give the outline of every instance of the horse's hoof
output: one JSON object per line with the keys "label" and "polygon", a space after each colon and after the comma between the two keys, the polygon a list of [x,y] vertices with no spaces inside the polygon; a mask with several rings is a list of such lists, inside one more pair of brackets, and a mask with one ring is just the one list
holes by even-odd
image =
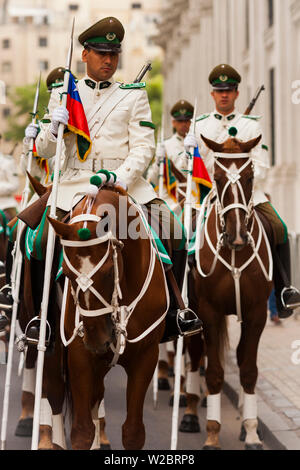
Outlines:
{"label": "horse's hoof", "polygon": [[[241,429],[239,439],[241,442],[245,442],[246,438],[246,430],[243,424],[241,427]],[[258,436],[261,441],[263,441],[263,434],[262,432],[258,427],[257,432]]]}
{"label": "horse's hoof", "polygon": [[99,450],[111,450],[111,446],[108,442],[107,444],[101,443],[100,446]]}
{"label": "horse's hoof", "polygon": [[203,450],[221,450],[221,448],[216,446],[206,445],[204,445],[202,449]]}
{"label": "horse's hoof", "polygon": [[158,390],[170,390],[170,386],[169,382],[167,378],[158,378]]}
{"label": "horse's hoof", "polygon": [[201,407],[203,408],[207,408],[207,397],[204,397],[202,401],[201,402]]}
{"label": "horse's hoof", "polygon": [[[187,406],[187,402],[186,395],[182,394],[180,394],[179,403],[179,407],[185,407]],[[173,406],[174,400],[174,396],[172,396],[174,395],[170,396],[169,402],[169,406]]]}
{"label": "horse's hoof", "polygon": [[24,437],[30,437],[32,436],[33,418],[28,417],[28,418],[23,419],[19,420],[17,427],[15,431],[15,435],[17,436]]}
{"label": "horse's hoof", "polygon": [[256,443],[252,444],[245,444],[245,450],[264,450],[263,445],[260,443]]}
{"label": "horse's hoof", "polygon": [[193,433],[201,433],[198,417],[197,415],[187,414],[185,414],[182,419],[179,429],[180,432]]}

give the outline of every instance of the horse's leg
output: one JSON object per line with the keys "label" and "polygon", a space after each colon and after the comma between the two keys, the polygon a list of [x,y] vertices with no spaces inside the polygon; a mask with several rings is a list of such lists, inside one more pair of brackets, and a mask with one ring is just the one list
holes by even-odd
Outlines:
{"label": "horse's leg", "polygon": [[111,449],[110,443],[106,434],[105,429],[105,415],[104,398],[100,401],[100,405],[96,404],[92,411],[92,415],[95,428],[95,434],[93,443],[90,450],[107,450]]}
{"label": "horse's leg", "polygon": [[[72,449],[79,450],[90,450],[95,437],[95,425],[93,421],[92,411],[96,403],[103,398],[104,392],[103,379],[109,369],[106,365],[95,367],[95,358],[86,349],[81,339],[77,338],[68,346],[68,362],[69,380],[72,396],[72,402],[73,416],[71,434]],[[99,358],[99,363],[102,361]]]}
{"label": "horse's leg", "polygon": [[257,363],[257,354],[259,341],[267,319],[267,306],[263,311],[259,310],[260,315],[254,310],[250,313],[244,316],[241,328],[241,336],[237,351],[237,360],[240,372],[240,380],[243,393],[242,397],[243,411],[243,423],[242,428],[244,428],[246,434],[245,441],[245,449],[262,449],[262,444],[258,434],[257,403],[255,392],[255,388],[258,374]]}
{"label": "horse's leg", "polygon": [[211,450],[220,449],[219,436],[221,425],[221,391],[224,380],[224,370],[222,364],[222,360],[224,351],[225,341],[227,334],[226,317],[222,315],[221,317],[217,318],[215,312],[210,309],[203,306],[205,312],[204,331],[204,335],[207,352],[207,358],[208,360],[206,372],[206,381],[208,390],[207,403],[207,438],[203,448]]}
{"label": "horse's leg", "polygon": [[[144,349],[139,343],[139,347],[132,349],[132,353],[128,352],[131,356],[130,360],[126,366],[124,366],[128,377],[127,388],[127,414],[126,419],[122,427],[122,439],[123,445],[126,450],[139,450],[143,448],[145,441],[145,429],[143,421],[143,411],[145,396],[153,375],[157,363],[158,355],[158,345],[153,343]],[[139,357],[138,361],[133,360],[133,357]]]}
{"label": "horse's leg", "polygon": [[199,370],[200,360],[204,351],[202,335],[198,334],[190,337],[187,341],[187,346],[191,362],[190,364],[190,368],[187,373],[186,388],[187,406],[179,428],[180,432],[186,432],[195,433],[200,432],[200,427],[197,412],[198,403],[200,398],[200,375]]}
{"label": "horse's leg", "polygon": [[159,345],[158,371],[158,389],[161,390],[170,390],[170,386],[168,378],[168,360],[167,347],[167,343],[163,343]]}

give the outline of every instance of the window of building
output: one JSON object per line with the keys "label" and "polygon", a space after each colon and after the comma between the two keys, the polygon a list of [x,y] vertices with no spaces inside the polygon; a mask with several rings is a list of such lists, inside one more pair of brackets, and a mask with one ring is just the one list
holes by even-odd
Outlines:
{"label": "window of building", "polygon": [[271,27],[273,26],[274,22],[274,1],[272,0],[267,0],[268,6],[268,26]]}
{"label": "window of building", "polygon": [[48,41],[46,37],[39,37],[39,42],[38,40],[39,46],[40,47],[47,47],[48,43]]}
{"label": "window of building", "polygon": [[2,111],[2,114],[3,118],[6,118],[10,116],[11,112],[10,108],[6,107],[4,107]]}
{"label": "window of building", "polygon": [[3,39],[2,42],[2,47],[3,49],[7,49],[10,48],[10,39]]}
{"label": "window of building", "polygon": [[38,66],[39,70],[43,71],[47,71],[49,67],[48,61],[44,60],[40,60],[38,64]]}
{"label": "window of building", "polygon": [[12,68],[12,63],[8,61],[2,63],[2,72],[4,73],[11,72]]}
{"label": "window of building", "polygon": [[79,9],[79,5],[77,4],[69,4],[69,10],[72,11],[77,11]]}
{"label": "window of building", "polygon": [[276,156],[275,135],[275,124],[276,126],[275,117],[275,69],[271,68],[269,73],[270,89],[270,122],[271,130],[270,128],[271,146],[271,162],[272,166],[275,166],[276,162]]}
{"label": "window of building", "polygon": [[77,61],[76,64],[76,73],[79,74],[84,74],[85,72],[85,63],[81,61]]}
{"label": "window of building", "polygon": [[131,4],[131,8],[134,9],[141,9],[142,7],[142,3],[138,2],[135,2]]}

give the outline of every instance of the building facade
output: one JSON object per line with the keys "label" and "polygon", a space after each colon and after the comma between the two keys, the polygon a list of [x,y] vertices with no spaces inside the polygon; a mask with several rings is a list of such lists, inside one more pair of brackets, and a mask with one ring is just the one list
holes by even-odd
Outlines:
{"label": "building facade", "polygon": [[272,201],[291,231],[300,232],[299,204],[300,196],[300,135],[299,131],[300,115],[300,0],[164,0],[156,43],[164,49],[164,110],[169,119],[169,132],[171,133],[170,109],[179,98],[186,99],[193,103],[196,96],[198,101],[198,114],[212,111],[214,104],[210,95],[211,88],[208,82],[208,76],[213,67],[221,63],[229,63],[239,71],[242,77],[237,105],[239,111],[244,112],[259,86],[264,84],[265,89],[251,114],[262,116],[261,123],[269,146],[270,162],[270,172],[265,184],[266,191],[271,195]]}

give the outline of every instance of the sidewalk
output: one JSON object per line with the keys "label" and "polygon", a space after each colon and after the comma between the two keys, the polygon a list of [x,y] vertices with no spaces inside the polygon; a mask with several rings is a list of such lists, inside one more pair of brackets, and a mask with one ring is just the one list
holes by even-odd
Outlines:
{"label": "sidewalk", "polygon": [[[298,314],[282,321],[281,325],[275,325],[268,319],[260,341],[258,353],[258,378],[256,390],[258,401],[258,415],[264,432],[268,432],[278,449],[295,450],[300,450],[300,362],[300,352],[296,352],[300,350],[300,315]],[[235,316],[229,316],[228,321],[228,327],[230,343],[226,364],[225,377],[225,390],[232,400],[237,404],[239,388],[239,375],[236,363],[236,347],[239,341],[240,327]],[[292,343],[298,340],[297,348],[292,349]]]}

